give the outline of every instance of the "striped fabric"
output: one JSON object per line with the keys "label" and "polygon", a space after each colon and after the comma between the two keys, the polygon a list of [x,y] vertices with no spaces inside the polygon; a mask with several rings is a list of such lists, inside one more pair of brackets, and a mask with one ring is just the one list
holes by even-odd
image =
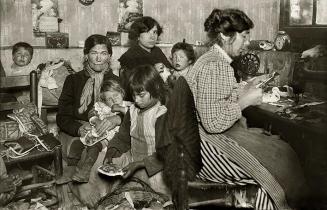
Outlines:
{"label": "striped fabric", "polygon": [[[222,151],[219,150],[208,142],[202,141],[201,144],[201,153],[202,157],[203,167],[197,177],[203,180],[209,180],[213,182],[224,184],[236,185],[257,184],[251,177],[236,164],[225,156]],[[255,203],[255,209],[260,210],[273,210],[275,209],[272,201],[266,191],[260,186],[257,193]]]}

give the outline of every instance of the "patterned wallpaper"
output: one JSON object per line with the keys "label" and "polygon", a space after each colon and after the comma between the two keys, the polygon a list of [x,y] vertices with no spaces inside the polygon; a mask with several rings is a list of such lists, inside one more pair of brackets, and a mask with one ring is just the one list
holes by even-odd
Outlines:
{"label": "patterned wallpaper", "polygon": [[[252,33],[252,39],[264,39],[273,40],[278,29],[279,15],[279,0],[143,0],[144,6],[144,15],[152,16],[157,19],[164,28],[164,32],[161,37],[161,41],[173,43],[185,39],[192,44],[196,41],[204,41],[206,36],[203,30],[203,22],[213,8],[225,8],[229,7],[238,8],[246,12],[249,16],[254,21],[255,27]],[[118,4],[119,0],[97,0],[90,6],[84,6],[77,0],[58,0],[59,8],[59,15],[63,20],[60,26],[60,31],[69,33],[70,46],[78,46],[78,41],[83,40],[89,35],[95,33],[105,34],[108,31],[116,31],[118,22]],[[0,0],[0,17],[1,21],[0,40],[0,46],[10,46],[19,41],[25,41],[30,43],[35,46],[44,46],[44,37],[34,37],[32,31],[31,4],[30,0]]]}

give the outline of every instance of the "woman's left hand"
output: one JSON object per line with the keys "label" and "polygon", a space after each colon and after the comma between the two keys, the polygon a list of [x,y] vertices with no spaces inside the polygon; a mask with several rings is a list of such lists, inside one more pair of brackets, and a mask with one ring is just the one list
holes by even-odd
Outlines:
{"label": "woman's left hand", "polygon": [[121,118],[117,115],[103,119],[102,122],[97,125],[96,126],[96,131],[99,136],[103,135],[104,132],[112,130],[112,129],[121,124]]}
{"label": "woman's left hand", "polygon": [[266,74],[258,76],[252,78],[247,81],[248,85],[249,86],[254,87],[261,83],[269,78],[269,74]]}
{"label": "woman's left hand", "polygon": [[130,177],[138,170],[145,167],[145,165],[143,161],[135,161],[137,162],[133,162],[128,165],[122,170],[126,173],[124,173],[123,178],[126,179]]}

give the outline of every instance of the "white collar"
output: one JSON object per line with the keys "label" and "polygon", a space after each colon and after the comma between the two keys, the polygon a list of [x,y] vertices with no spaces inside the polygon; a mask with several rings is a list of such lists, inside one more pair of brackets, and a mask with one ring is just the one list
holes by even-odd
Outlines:
{"label": "white collar", "polygon": [[214,47],[212,48],[222,54],[225,59],[226,59],[228,63],[232,63],[233,60],[232,59],[218,44],[215,44],[211,47]]}

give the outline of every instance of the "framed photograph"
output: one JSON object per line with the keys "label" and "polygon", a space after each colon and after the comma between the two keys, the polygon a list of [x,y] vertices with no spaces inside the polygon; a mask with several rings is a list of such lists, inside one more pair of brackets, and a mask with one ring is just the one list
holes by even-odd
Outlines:
{"label": "framed photograph", "polygon": [[45,36],[45,33],[50,32],[59,32],[59,26],[58,21],[59,17],[58,10],[58,0],[31,0],[32,14],[32,21],[33,31],[35,36]]}
{"label": "framed photograph", "polygon": [[128,32],[132,23],[137,19],[143,16],[143,1],[141,0],[119,0],[119,6],[118,11],[119,14],[118,27],[117,31],[120,32]]}
{"label": "framed photograph", "polygon": [[107,37],[110,41],[113,47],[114,46],[120,46],[121,44],[121,37],[120,32],[112,32],[108,31],[106,35]]}
{"label": "framed photograph", "polygon": [[67,33],[61,33],[58,32],[54,33],[46,33],[45,40],[45,44],[47,48],[68,48],[69,46],[69,34]]}

